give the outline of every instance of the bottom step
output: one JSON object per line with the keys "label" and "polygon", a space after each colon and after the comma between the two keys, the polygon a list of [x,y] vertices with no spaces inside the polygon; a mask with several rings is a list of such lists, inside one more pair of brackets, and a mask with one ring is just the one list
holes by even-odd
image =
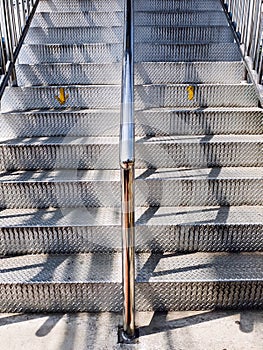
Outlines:
{"label": "bottom step", "polygon": [[[223,308],[263,308],[263,253],[245,253],[237,254],[215,253],[173,254],[144,254],[136,255],[136,310],[181,310]],[[2,297],[0,301],[0,312],[65,312],[88,311],[92,312],[105,311],[120,311],[122,307],[121,266],[121,254],[89,254],[74,255],[33,255],[3,258],[1,260],[0,291]]]}

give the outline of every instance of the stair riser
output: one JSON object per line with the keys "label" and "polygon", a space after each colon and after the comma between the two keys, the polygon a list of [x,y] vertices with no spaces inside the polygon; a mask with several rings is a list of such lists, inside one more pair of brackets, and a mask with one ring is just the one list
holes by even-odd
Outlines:
{"label": "stair riser", "polygon": [[[40,27],[44,28],[55,27],[75,27],[77,22],[79,27],[92,26],[123,26],[124,15],[123,12],[77,12],[65,13],[50,12],[46,13],[42,13],[36,13],[31,24],[31,27]],[[227,23],[226,17],[222,11],[193,11],[181,12],[172,12],[167,13],[161,12],[157,13],[155,12],[136,12],[134,20],[135,25],[156,26],[156,25],[171,26],[176,23],[177,26],[182,25],[202,25],[206,22],[206,25],[226,25]]]}
{"label": "stair riser", "polygon": [[[207,143],[205,142],[201,144],[195,143],[180,144],[176,143],[156,144],[136,144],[136,164],[137,168],[149,168],[190,167],[255,166],[262,166],[262,144],[251,142],[237,143],[233,142],[225,143]],[[106,169],[119,169],[119,155],[118,144],[106,145],[62,145],[44,145],[2,146],[0,149],[0,169],[4,170],[31,169]]]}
{"label": "stair riser", "polygon": [[[73,1],[69,0],[65,1],[63,0],[57,1],[53,1],[47,0],[45,1],[41,1],[37,9],[38,12],[52,11],[61,12],[69,12],[90,11],[94,11],[103,12],[107,11],[111,12],[118,11],[123,11],[124,5],[122,0],[116,0],[112,1],[102,0],[91,1],[89,0],[81,1],[77,0]],[[197,2],[194,0],[171,0],[163,1],[153,0],[145,1],[141,0],[134,3],[134,7],[135,11],[166,11],[185,10],[194,9],[198,11],[201,10],[221,10],[222,8],[220,2],[215,0],[213,1],[202,0]]]}
{"label": "stair riser", "polygon": [[[224,84],[230,83],[240,83],[243,78],[244,69],[242,62],[213,62],[199,63],[136,63],[134,75],[135,84],[140,84],[191,83],[220,83]],[[67,64],[41,65],[18,65],[16,69],[17,77],[19,86],[26,85],[70,85],[75,84],[79,85],[92,84],[120,84],[121,80],[121,63],[113,64],[91,64],[71,65]]]}
{"label": "stair riser", "polygon": [[121,63],[113,63],[111,64],[99,64],[77,65],[37,65],[33,66],[27,65],[18,65],[16,69],[17,77],[19,86],[30,85],[70,85],[74,84],[78,85],[99,84],[111,85],[116,84],[121,84]]}
{"label": "stair riser", "polygon": [[[136,206],[187,206],[208,205],[212,206],[223,205],[263,205],[262,180],[258,179],[200,180],[163,180],[136,180]],[[0,207],[5,208],[29,208],[68,207],[120,207],[120,186],[119,181],[109,181],[77,182],[77,171],[76,173],[76,182],[63,182],[63,175],[61,175],[61,182],[54,183],[50,182],[43,182],[5,183],[1,184],[0,203]]]}
{"label": "stair riser", "polygon": [[[0,302],[0,308],[1,312],[68,312],[87,311],[91,312],[108,311],[121,311],[122,307],[122,298],[121,283],[45,283],[47,284],[40,283],[30,284],[30,282],[22,284],[0,284],[0,293],[5,296]],[[263,308],[262,296],[263,290],[263,283],[258,281],[231,282],[224,282],[205,282],[193,283],[189,282],[165,283],[154,283],[148,282],[136,284],[136,309],[139,311],[156,310],[154,311],[177,310],[200,310],[218,308]]]}
{"label": "stair riser", "polygon": [[240,282],[235,281],[229,282],[216,281],[218,282],[205,282],[193,283],[189,282],[181,283],[150,283],[152,282],[137,284],[136,295],[136,307],[138,311],[147,311],[190,310],[214,309],[217,308],[222,309],[263,308],[263,302],[262,297],[263,289],[263,285],[262,281]]}
{"label": "stair riser", "polygon": [[[252,251],[263,251],[263,225],[199,224],[191,225],[162,225],[148,226],[140,225],[136,227],[136,252],[192,252],[198,251],[209,252],[229,251],[227,252]],[[94,252],[107,253],[115,251],[121,252],[121,229],[119,225],[111,226],[76,227],[72,226],[54,227],[13,227],[1,229],[0,252],[1,255],[47,254],[62,254]]]}
{"label": "stair riser", "polygon": [[[51,63],[87,63],[91,62],[100,63],[104,63],[121,62],[123,49],[121,44],[89,44],[84,45],[24,45],[21,50],[19,56],[19,63],[24,64]],[[241,61],[241,56],[238,48],[235,43],[207,44],[193,45],[195,44],[158,44],[154,45],[149,43],[135,44],[135,62],[147,61],[151,62],[164,61],[180,62],[181,61],[193,62],[200,61]]]}
{"label": "stair riser", "polygon": [[25,64],[50,63],[97,63],[108,63],[121,62],[122,58],[122,44],[108,44],[104,44],[82,45],[26,45],[22,46],[19,56],[18,63]]}
{"label": "stair riser", "polygon": [[138,144],[137,147],[136,161],[137,167],[142,168],[148,167],[152,168],[187,167],[198,167],[247,166],[262,166],[262,145],[259,143],[240,143],[230,142],[222,144],[224,143],[179,144],[172,143],[162,144]]}
{"label": "stair riser", "polygon": [[[143,85],[135,87],[135,108],[181,107],[257,107],[258,103],[257,95],[252,85],[198,85],[194,87],[194,96],[192,100],[189,100],[188,86],[183,84],[179,85]],[[34,109],[65,108],[119,108],[120,104],[120,86],[104,86],[81,86],[65,87],[65,92],[68,96],[68,98],[62,107],[55,97],[59,95],[59,91],[58,87],[24,88],[7,88],[2,100],[2,111],[5,112]]]}
{"label": "stair riser", "polygon": [[[135,42],[142,43],[142,42],[167,43],[191,43],[198,42],[202,43],[219,42],[224,43],[222,42],[230,43],[234,41],[232,33],[228,26],[222,27],[223,26],[187,27],[144,27],[138,26],[135,30]],[[34,28],[30,29],[25,40],[25,43],[32,44],[72,44],[95,43],[122,43],[123,37],[123,31],[122,27],[76,27],[74,28],[51,28],[47,29],[39,28]]]}
{"label": "stair riser", "polygon": [[194,86],[194,96],[192,100],[189,101],[188,86],[184,85],[177,85],[176,89],[173,85],[161,85],[157,86],[151,85],[147,85],[143,86],[137,86],[135,89],[135,107],[144,108],[175,107],[173,106],[190,107],[204,107],[208,106],[215,107],[224,107],[253,106],[257,107],[258,101],[255,91],[252,85],[200,85]]}
{"label": "stair riser", "polygon": [[[214,112],[200,111],[160,111],[158,112],[154,111],[143,111],[135,113],[136,122],[135,125],[137,136],[186,135],[237,134],[260,134],[262,131],[262,111],[236,111],[222,112],[218,110]],[[65,136],[119,136],[119,111],[95,111],[93,112],[81,112],[30,114],[12,114],[2,115],[0,122],[0,136],[13,138],[18,137]]]}

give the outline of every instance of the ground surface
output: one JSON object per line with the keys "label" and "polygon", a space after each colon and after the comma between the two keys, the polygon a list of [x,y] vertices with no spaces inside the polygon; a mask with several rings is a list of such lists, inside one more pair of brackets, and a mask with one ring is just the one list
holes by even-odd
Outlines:
{"label": "ground surface", "polygon": [[242,350],[263,349],[263,311],[249,311],[241,312],[237,311],[219,312],[204,311],[206,312],[176,312],[156,314],[149,312],[137,313],[136,322],[140,327],[140,337],[138,345],[126,346],[117,344],[117,329],[122,320],[119,314],[103,313],[98,315],[85,313],[77,314],[33,315],[11,314],[0,314],[0,350],[88,350],[128,349],[149,350],[223,350]]}

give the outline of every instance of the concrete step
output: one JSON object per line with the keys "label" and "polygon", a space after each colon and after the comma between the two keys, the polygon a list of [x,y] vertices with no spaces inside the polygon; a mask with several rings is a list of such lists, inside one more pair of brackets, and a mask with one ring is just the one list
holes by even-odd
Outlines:
{"label": "concrete step", "polygon": [[[136,229],[136,252],[176,252],[213,251],[263,251],[263,243],[262,206],[209,206],[181,207],[137,207],[135,211]],[[121,250],[120,210],[116,208],[93,208],[84,206],[72,208],[22,209],[2,209],[0,213],[0,252],[2,256],[46,253],[47,254],[62,254],[96,252],[106,253]]]}
{"label": "concrete step", "polygon": [[[196,83],[220,83],[225,84],[234,83],[239,84],[243,79],[244,66],[242,62],[149,62],[144,62],[135,64],[134,74],[135,84]],[[72,64],[68,63],[58,64],[37,64],[33,65],[23,64],[17,65],[16,71],[19,86],[42,85],[69,85],[76,84],[80,85],[95,84],[120,84],[121,80],[121,63],[103,64],[90,63],[86,64]]]}
{"label": "concrete step", "polygon": [[[134,31],[135,41],[137,43],[169,43],[173,44],[178,43],[201,43],[229,43],[234,42],[233,34],[228,26],[207,26],[202,25],[200,26],[184,26],[180,27],[176,26],[137,26]],[[25,40],[25,44],[60,44],[67,45],[71,44],[100,43],[122,43],[123,37],[123,29],[121,26],[103,27],[79,27],[74,27],[48,28],[34,27],[29,30]]]}
{"label": "concrete step", "polygon": [[[124,16],[123,11],[109,12],[87,11],[83,11],[81,12],[40,12],[36,13],[31,23],[31,28],[36,27],[46,28],[55,27],[75,27],[77,25],[82,27],[97,26],[123,26]],[[193,9],[191,10],[179,11],[179,10],[167,12],[157,11],[135,11],[134,21],[135,25],[151,26],[194,25],[201,25],[205,23],[210,26],[223,26],[228,24],[224,11],[212,10],[204,10],[198,11]]]}
{"label": "concrete step", "polygon": [[[194,169],[190,168],[148,169],[136,170],[136,206],[186,206],[207,205],[212,206],[219,205],[223,206],[234,205],[263,205],[263,181],[262,168],[250,167],[237,167],[233,168],[210,168]],[[120,177],[119,170],[73,170],[61,169],[53,171],[46,171],[42,170],[28,171],[2,172],[0,180],[0,208],[28,208],[67,207],[113,207],[120,210]]]}
{"label": "concrete step", "polygon": [[[66,45],[52,44],[23,45],[19,54],[18,63],[23,64],[56,63],[88,63],[92,62],[99,63],[104,63],[121,62],[123,49],[120,43],[95,43],[93,44]],[[241,61],[241,56],[238,47],[235,43],[220,43],[198,44],[169,44],[147,43],[137,43],[135,46],[135,62],[142,62],[144,61],[149,62],[165,61],[179,62],[184,61],[189,62],[206,61]]]}
{"label": "concrete step", "polygon": [[[104,0],[93,0],[95,1],[85,0],[80,1],[78,0],[43,0],[38,4],[37,12],[72,12],[89,11],[108,12],[123,11],[124,5],[122,0],[114,0],[110,1]],[[219,11],[223,9],[219,0],[199,0],[197,4],[195,0],[167,0],[163,1],[155,0],[149,0],[145,1],[141,0],[137,0],[134,4],[135,11],[161,11],[166,12],[178,10],[188,10],[193,9],[198,11],[203,10],[215,10]]]}
{"label": "concrete step", "polygon": [[[193,98],[189,100],[189,85],[185,84],[150,84],[148,85],[139,85],[135,86],[135,109],[153,108],[174,107],[200,108],[201,107],[258,107],[258,99],[253,84],[195,84]],[[90,109],[103,108],[111,109],[120,107],[120,86],[114,85],[89,85],[85,86],[81,85],[74,85],[72,86],[56,86],[26,87],[6,88],[1,104],[2,112],[20,111],[40,109],[47,109],[54,108],[59,109],[71,108],[75,109],[88,108]],[[64,88],[65,99],[63,105],[55,97],[60,97],[60,88]]]}
{"label": "concrete step", "polygon": [[[200,135],[229,134],[262,134],[262,119],[263,111],[259,108],[199,108],[179,109],[159,108],[153,109],[139,110],[135,112],[135,129],[136,136]],[[53,110],[49,110],[22,112],[17,112],[2,114],[0,118],[0,137],[5,138],[55,136],[119,136],[119,109],[113,110],[97,109],[99,110],[63,110],[59,111]]]}
{"label": "concrete step", "polygon": [[[262,166],[262,135],[215,135],[191,136],[187,135],[183,136],[142,137],[136,138],[136,168],[163,168],[186,167],[211,167]],[[4,170],[41,169],[119,169],[119,139],[115,137],[38,137],[40,138],[1,139],[0,148],[0,169]]]}
{"label": "concrete step", "polygon": [[[259,308],[263,306],[262,296],[263,286],[262,253],[246,253],[230,254],[222,253],[164,254],[156,254],[144,253],[136,256],[136,310],[180,310],[222,308]],[[31,255],[2,258],[1,263],[0,288],[1,293],[0,308],[1,312],[39,312],[50,311],[54,312],[99,311],[120,311],[122,307],[121,278],[121,253],[110,254],[88,253],[73,255]]]}

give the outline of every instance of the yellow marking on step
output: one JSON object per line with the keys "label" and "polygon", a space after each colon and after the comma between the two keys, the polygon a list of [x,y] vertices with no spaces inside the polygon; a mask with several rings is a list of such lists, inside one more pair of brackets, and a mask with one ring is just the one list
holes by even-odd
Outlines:
{"label": "yellow marking on step", "polygon": [[187,88],[188,96],[188,100],[193,100],[194,96],[195,90],[194,86],[188,86]]}
{"label": "yellow marking on step", "polygon": [[64,88],[60,88],[59,96],[55,96],[56,100],[62,105],[64,105],[67,100],[69,96],[69,94],[66,94],[65,96],[65,90]]}

